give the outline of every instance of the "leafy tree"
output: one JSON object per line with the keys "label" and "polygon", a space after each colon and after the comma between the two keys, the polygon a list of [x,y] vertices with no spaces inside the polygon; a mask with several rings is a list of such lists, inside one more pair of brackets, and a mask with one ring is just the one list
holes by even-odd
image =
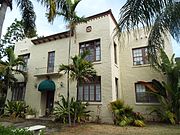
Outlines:
{"label": "leafy tree", "polygon": [[[35,23],[36,17],[33,6],[32,2],[29,0],[15,0],[17,4],[17,5],[20,9],[20,11],[22,15],[22,21],[24,25],[25,31],[24,31],[26,35],[30,35],[27,33],[31,33],[34,28],[35,31]],[[0,8],[0,38],[1,40],[2,30],[2,29],[6,13],[7,8],[10,7],[11,11],[13,7],[12,6],[12,0],[0,0],[0,5],[1,3]]]}
{"label": "leafy tree", "polygon": [[7,33],[3,36],[2,43],[4,45],[8,45],[8,46],[10,45],[11,46],[15,44],[15,42],[17,42],[21,40],[22,40],[27,37],[28,38],[34,37],[37,36],[36,31],[37,30],[33,29],[27,33],[25,33],[25,30],[24,23],[21,19],[21,21],[18,21],[16,18],[13,23],[7,28]]}
{"label": "leafy tree", "polygon": [[1,80],[3,84],[4,88],[3,89],[3,95],[6,96],[7,94],[8,87],[9,88],[13,86],[13,85],[17,80],[14,75],[14,73],[17,73],[15,72],[22,74],[25,78],[26,81],[26,73],[20,70],[16,69],[17,66],[21,65],[25,65],[25,64],[24,60],[18,57],[19,58],[16,58],[14,53],[13,49],[9,47],[10,48],[6,48],[5,51],[7,55],[7,60],[3,61],[4,60],[0,60],[0,70]]}
{"label": "leafy tree", "polygon": [[145,29],[145,31],[149,32],[148,42],[148,46],[152,49],[149,49],[149,53],[154,54],[156,55],[151,55],[151,57],[155,56],[153,60],[150,62],[155,62],[153,61],[157,59],[156,54],[160,51],[159,48],[164,48],[164,44],[165,38],[169,38],[169,34],[178,42],[179,42],[180,36],[180,1],[178,0],[127,0],[127,1],[124,6],[120,9],[120,14],[119,25],[118,29],[120,30],[120,34],[125,31],[129,32],[136,29],[143,28]]}
{"label": "leafy tree", "polygon": [[[80,0],[51,0],[47,1],[43,0],[37,0],[39,1],[47,7],[48,11],[49,11],[47,15],[48,19],[49,22],[53,22],[54,18],[58,15],[63,17],[66,22],[68,23],[69,33],[69,38],[68,55],[68,65],[70,64],[71,48],[71,39],[73,34],[77,35],[76,34],[75,29],[76,28],[76,24],[81,22],[85,22],[85,21],[84,17],[81,17],[77,16],[76,11],[75,12],[77,5],[82,1]],[[70,91],[69,89],[70,85],[69,80],[69,70],[67,73],[67,99],[69,103],[69,95]],[[70,109],[70,104],[68,105],[69,111],[69,123],[71,126]]]}
{"label": "leafy tree", "polygon": [[163,81],[162,83],[156,80],[152,80],[152,84],[154,85],[150,85],[149,83],[141,81],[142,85],[143,84],[151,90],[151,92],[155,94],[159,100],[161,106],[157,108],[154,110],[162,120],[167,121],[173,124],[175,124],[175,121],[180,121],[180,62],[176,61],[175,63],[174,60],[174,55],[173,55],[170,60],[162,48],[161,50],[160,48],[160,55],[158,61],[156,61],[154,68],[156,69],[163,74],[166,80],[166,82]]}
{"label": "leafy tree", "polygon": [[89,80],[96,76],[96,72],[94,68],[93,69],[93,64],[89,61],[85,60],[85,57],[90,53],[88,52],[84,52],[84,53],[77,55],[76,55],[70,59],[72,59],[72,64],[67,65],[61,64],[59,70],[60,72],[64,71],[66,73],[70,73],[70,76],[72,80],[76,80],[77,82],[77,87],[78,89],[78,84],[84,81],[91,81]]}

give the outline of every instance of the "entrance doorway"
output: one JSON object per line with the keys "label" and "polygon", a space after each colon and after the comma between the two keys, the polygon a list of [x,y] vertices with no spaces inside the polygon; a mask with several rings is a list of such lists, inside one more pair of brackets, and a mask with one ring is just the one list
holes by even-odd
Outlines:
{"label": "entrance doorway", "polygon": [[53,110],[54,102],[54,91],[47,91],[46,96],[46,110],[45,115],[47,116],[51,114]]}

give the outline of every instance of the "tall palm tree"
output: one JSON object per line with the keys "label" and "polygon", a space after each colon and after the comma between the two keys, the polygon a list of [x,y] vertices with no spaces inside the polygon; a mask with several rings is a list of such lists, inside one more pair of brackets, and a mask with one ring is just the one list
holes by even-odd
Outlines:
{"label": "tall palm tree", "polygon": [[[69,38],[68,55],[68,65],[70,64],[71,48],[71,40],[73,33],[76,37],[75,27],[76,29],[76,24],[81,22],[85,22],[86,20],[82,17],[77,16],[76,11],[75,12],[77,5],[82,1],[80,0],[47,0],[37,0],[39,1],[46,6],[49,11],[47,15],[48,15],[48,21],[52,23],[57,14],[58,15],[63,17],[65,21],[66,22],[68,23],[69,33]],[[67,76],[67,100],[69,104],[68,103],[69,119],[69,123],[71,126],[70,110],[69,93],[70,84],[69,79],[69,71],[68,69]]]}
{"label": "tall palm tree", "polygon": [[[148,41],[149,51],[150,54],[157,54],[157,51],[159,51],[159,48],[164,48],[164,37],[168,38],[168,36],[169,32],[171,36],[178,42],[180,41],[180,1],[178,0],[127,0],[127,1],[124,6],[120,9],[120,14],[119,25],[118,29],[119,29],[121,33],[125,31],[129,32],[136,29],[143,28],[149,33]],[[155,59],[152,59],[152,62],[158,58],[156,57],[155,58]],[[151,55],[151,56],[157,56],[155,55]]]}
{"label": "tall palm tree", "polygon": [[[17,4],[17,5],[20,9],[22,16],[22,21],[24,22],[25,32],[26,33],[31,33],[31,31],[35,29],[35,24],[36,16],[35,14],[33,5],[31,1],[29,0],[15,0]],[[11,11],[12,9],[12,0],[0,0],[0,40],[1,38],[3,25],[5,18],[6,12],[8,7],[10,7]]]}
{"label": "tall palm tree", "polygon": [[[92,62],[85,60],[85,57],[90,54],[88,53],[90,52],[86,51],[81,54],[77,55],[76,55],[70,59],[72,59],[72,64],[67,65],[63,65],[65,64],[60,65],[59,72],[62,72],[63,71],[68,74],[70,73],[70,77],[72,80],[76,80],[77,82],[77,91],[78,89],[78,85],[82,83],[83,81],[87,81],[86,82],[91,80],[92,79],[96,76],[96,72],[94,68],[93,69],[93,65]],[[74,123],[75,125],[75,120]]]}
{"label": "tall palm tree", "polygon": [[13,83],[17,81],[17,80],[14,75],[15,72],[17,72],[21,74],[25,77],[25,82],[26,80],[26,73],[22,71],[17,69],[16,67],[20,65],[23,65],[24,67],[25,63],[24,60],[18,57],[19,58],[16,58],[14,52],[12,48],[9,48],[5,49],[5,50],[7,58],[7,60],[6,61],[0,60],[0,74],[3,79],[2,80],[5,87],[4,90],[3,94],[7,95],[7,91],[9,87],[13,86]]}

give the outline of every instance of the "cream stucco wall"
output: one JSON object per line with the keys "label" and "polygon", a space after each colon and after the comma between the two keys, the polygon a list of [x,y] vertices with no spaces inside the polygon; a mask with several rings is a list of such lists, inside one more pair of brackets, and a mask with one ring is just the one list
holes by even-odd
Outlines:
{"label": "cream stucco wall", "polygon": [[[104,16],[98,17],[90,20],[86,23],[81,23],[77,25],[76,30],[76,43],[74,37],[72,39],[71,52],[71,56],[74,56],[75,54],[79,54],[79,43],[96,39],[100,39],[101,55],[101,61],[95,62],[93,64],[98,76],[101,76],[101,102],[89,102],[89,107],[87,107],[93,111],[91,113],[93,121],[99,116],[103,122],[112,122],[112,115],[108,108],[109,102],[116,100],[116,93],[115,78],[118,78],[118,97],[124,99],[126,103],[132,105],[136,111],[146,111],[147,104],[136,104],[135,100],[135,96],[134,83],[140,80],[151,81],[152,78],[161,79],[162,76],[153,70],[149,65],[139,66],[133,66],[132,55],[132,49],[137,47],[146,46],[147,42],[147,38],[144,37],[137,40],[132,36],[128,42],[123,41],[120,43],[116,37],[114,37],[114,33],[115,24],[110,14]],[[35,45],[30,41],[33,39],[26,39],[20,42],[15,45],[15,52],[16,56],[25,54],[30,53],[30,58],[28,62],[28,81],[26,86],[26,90],[25,99],[26,103],[34,108],[38,111],[38,115],[41,116],[45,115],[45,97],[42,93],[37,90],[37,86],[41,81],[46,79],[46,75],[50,75],[51,79],[55,82],[56,86],[55,94],[54,99],[55,101],[59,100],[59,95],[63,95],[66,96],[67,91],[66,76],[60,76],[56,74],[58,71],[58,66],[61,64],[67,64],[68,59],[68,44],[69,38],[64,38],[57,40],[39,44]],[[48,52],[52,52],[50,51],[55,51],[55,69],[54,74],[47,74],[47,70]],[[70,81],[70,96],[76,98],[77,94],[76,85],[76,81]],[[117,45],[117,64],[115,64],[114,59],[114,41]],[[86,32],[86,27],[91,26],[93,30],[90,32]],[[168,51],[171,55],[172,50],[171,46],[169,46]],[[11,99],[11,90],[8,94],[8,99]],[[62,82],[63,86],[60,85]]]}
{"label": "cream stucco wall", "polygon": [[[119,55],[120,55],[119,59],[120,67],[121,89],[122,94],[122,98],[125,102],[127,104],[131,105],[134,109],[135,111],[142,112],[146,116],[150,118],[149,114],[150,110],[150,106],[155,106],[160,105],[155,103],[154,104],[150,103],[136,103],[135,87],[135,83],[139,82],[137,81],[142,81],[151,82],[152,80],[153,79],[160,80],[160,81],[164,79],[162,74],[161,74],[153,69],[149,64],[144,65],[140,65],[134,66],[133,63],[133,56],[132,50],[133,48],[146,47],[147,45],[147,40],[148,40],[146,35],[141,29],[139,35],[134,36],[133,34],[129,35],[129,39],[127,39],[128,37],[121,41],[121,45]],[[165,50],[170,57],[172,54],[172,47],[170,41],[166,40],[165,46]]]}

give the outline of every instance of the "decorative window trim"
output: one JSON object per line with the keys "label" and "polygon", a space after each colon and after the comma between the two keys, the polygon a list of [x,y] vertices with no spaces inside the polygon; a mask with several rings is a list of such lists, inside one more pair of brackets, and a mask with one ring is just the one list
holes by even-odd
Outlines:
{"label": "decorative window trim", "polygon": [[86,28],[86,32],[91,32],[92,30],[92,26],[87,26]]}

